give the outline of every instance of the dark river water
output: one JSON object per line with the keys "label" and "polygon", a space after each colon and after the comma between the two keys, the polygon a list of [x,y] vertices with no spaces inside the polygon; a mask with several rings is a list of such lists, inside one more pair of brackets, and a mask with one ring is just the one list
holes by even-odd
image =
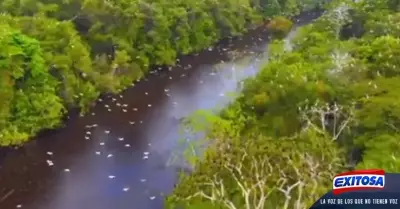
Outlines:
{"label": "dark river water", "polygon": [[[151,75],[119,95],[104,96],[87,116],[71,116],[64,128],[42,134],[36,139],[17,150],[3,152],[0,158],[0,209],[24,208],[35,209],[158,209],[163,208],[164,196],[172,190],[177,179],[177,170],[183,166],[183,158],[178,155],[177,162],[170,160],[174,153],[183,152],[179,145],[180,131],[180,119],[200,109],[211,109],[225,106],[233,98],[228,94],[237,90],[239,81],[246,77],[254,75],[266,59],[268,34],[265,30],[259,29],[250,32],[240,38],[228,39],[198,54],[181,57],[178,66]],[[303,24],[319,14],[309,15],[299,23]]]}

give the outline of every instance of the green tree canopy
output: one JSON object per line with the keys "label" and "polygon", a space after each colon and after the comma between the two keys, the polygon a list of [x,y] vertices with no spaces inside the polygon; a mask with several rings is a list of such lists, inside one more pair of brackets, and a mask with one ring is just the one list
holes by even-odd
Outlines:
{"label": "green tree canopy", "polygon": [[7,145],[19,143],[27,140],[29,136],[44,128],[53,128],[59,124],[64,108],[61,100],[56,94],[58,83],[56,79],[50,75],[45,60],[45,55],[40,45],[40,42],[23,34],[22,33],[6,24],[0,24],[0,59],[1,86],[0,127],[0,145]]}
{"label": "green tree canopy", "polygon": [[[174,208],[181,206],[185,208],[207,207],[216,208],[307,208],[323,194],[330,190],[333,175],[349,169],[383,169],[389,172],[399,172],[400,165],[399,160],[400,94],[399,59],[399,39],[397,22],[399,1],[385,0],[369,0],[357,1],[337,0],[328,5],[326,13],[311,24],[300,28],[291,43],[291,47],[287,48],[282,41],[275,41],[269,47],[269,61],[255,77],[247,79],[240,96],[227,108],[217,115],[204,117],[210,119],[206,130],[210,146],[205,157],[195,161],[194,171],[190,174],[182,177],[180,183],[165,204]],[[292,186],[292,199],[288,201],[279,183],[288,176],[290,180],[284,182]],[[297,182],[302,182],[313,187],[306,189],[307,197],[302,196],[302,184]],[[312,170],[326,176],[318,178],[313,175]],[[267,172],[259,174],[256,164],[262,170]],[[198,116],[191,120],[202,121]]]}

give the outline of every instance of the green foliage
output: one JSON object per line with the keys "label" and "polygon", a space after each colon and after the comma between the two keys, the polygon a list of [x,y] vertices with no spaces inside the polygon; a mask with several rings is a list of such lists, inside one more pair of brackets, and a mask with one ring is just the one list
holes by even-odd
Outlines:
{"label": "green foliage", "polygon": [[[32,70],[29,66],[23,69],[23,62],[37,62],[36,55],[30,60],[13,60],[22,57],[11,54],[3,57],[1,83],[0,98],[5,101],[0,107],[0,132],[4,133],[0,140],[0,145],[17,145],[41,129],[56,127],[65,108],[79,107],[83,113],[89,110],[94,100],[103,92],[117,93],[145,75],[151,65],[174,65],[179,54],[186,54],[204,49],[224,37],[243,34],[250,27],[260,22],[262,18],[262,11],[253,0],[204,1],[170,0],[143,1],[133,0],[112,1],[94,0],[26,0],[22,1],[0,0],[0,25],[10,25],[22,34],[36,40],[40,50],[40,67],[49,77],[27,77],[24,72]],[[29,104],[29,100],[22,95],[34,96],[26,91],[23,95],[11,89],[18,89],[47,81],[53,92],[43,87],[43,95],[35,97],[48,104],[57,103],[43,115],[43,119],[35,118],[41,110],[41,103]],[[288,16],[301,5],[295,1],[289,2],[278,0],[279,8],[273,14],[284,13]],[[10,49],[10,43],[2,42],[3,48]],[[36,87],[37,94],[42,88]],[[24,80],[17,77],[24,75]],[[46,117],[47,113],[53,116]]]}
{"label": "green foliage", "polygon": [[[67,104],[79,104],[83,108],[88,105],[87,101],[92,101],[98,96],[98,92],[95,91],[93,85],[89,80],[95,80],[96,74],[92,68],[92,63],[88,48],[82,41],[80,37],[70,22],[61,22],[43,17],[15,17],[4,15],[0,17],[0,22],[9,24],[20,29],[24,33],[39,40],[44,56],[45,62],[44,64],[61,83],[58,90],[58,95],[62,97]],[[86,77],[82,78],[84,74]]]}
{"label": "green foliage", "polygon": [[[210,121],[206,129],[210,145],[203,160],[197,161],[194,172],[189,175],[182,176],[180,182],[165,204],[171,208],[190,208],[209,203],[211,208],[307,208],[322,194],[329,190],[333,175],[350,168],[364,169],[379,168],[391,172],[400,172],[400,142],[399,138],[400,124],[400,97],[399,50],[398,1],[382,0],[356,2],[343,0],[332,1],[324,15],[310,25],[300,28],[292,43],[291,50],[286,50],[283,41],[275,41],[269,47],[269,61],[254,78],[247,79],[241,96],[219,115],[200,114],[208,116],[202,119],[197,115],[198,121]],[[241,186],[250,187],[256,184],[261,186],[249,191],[249,197],[260,200],[263,193],[270,192],[263,205],[246,204],[246,196]],[[300,197],[297,201],[293,199],[288,201],[279,188],[281,180],[290,175],[289,181],[284,182],[296,185],[291,193],[292,197]],[[265,173],[258,175],[254,165],[255,160],[263,159],[274,163],[264,165]],[[353,155],[352,150],[363,150],[359,161],[344,157]],[[299,190],[303,186],[310,186],[305,197]],[[326,176],[319,178],[313,178],[312,170]],[[342,36],[349,28],[351,33],[360,32],[356,35]],[[312,164],[322,166],[317,168],[308,167],[311,158]]]}
{"label": "green foliage", "polygon": [[290,20],[286,18],[281,16],[276,16],[278,17],[275,17],[268,23],[267,28],[268,29],[276,36],[279,38],[283,38],[285,36],[289,33],[291,29],[293,24]]}
{"label": "green foliage", "polygon": [[0,107],[0,145],[5,146],[5,145],[16,144],[26,141],[28,137],[36,133],[41,129],[46,128],[53,128],[59,125],[64,108],[61,100],[56,94],[56,89],[59,83],[49,73],[46,65],[43,51],[38,41],[22,34],[16,30],[5,24],[0,24],[0,43],[1,47],[0,51],[1,95],[0,93],[2,104]]}
{"label": "green foliage", "polygon": [[365,144],[366,148],[364,155],[363,161],[358,164],[357,168],[361,169],[374,168],[384,168],[388,172],[398,172],[400,169],[399,156],[400,158],[399,147],[400,149],[399,138],[399,134],[381,134],[370,138],[370,143]]}
{"label": "green foliage", "polygon": [[[270,138],[263,136],[251,135],[241,138],[219,137],[211,148],[207,150],[205,158],[196,165],[196,171],[191,175],[182,176],[180,183],[173,193],[167,200],[166,204],[167,208],[198,208],[209,202],[211,208],[228,208],[229,201],[238,208],[254,208],[261,201],[265,208],[287,205],[288,208],[293,208],[297,204],[306,207],[311,204],[331,187],[331,177],[340,172],[343,161],[342,154],[335,143],[329,139],[320,136],[314,132],[307,132],[291,138]],[[295,199],[289,200],[281,189],[295,185],[290,195],[300,199],[297,203]],[[244,188],[250,192],[251,203],[250,207],[246,206],[247,199],[243,192]],[[268,198],[266,201],[261,197],[268,194]],[[311,168],[314,164],[319,166]],[[303,190],[309,192],[303,194]],[[253,199],[258,202],[253,203]]]}

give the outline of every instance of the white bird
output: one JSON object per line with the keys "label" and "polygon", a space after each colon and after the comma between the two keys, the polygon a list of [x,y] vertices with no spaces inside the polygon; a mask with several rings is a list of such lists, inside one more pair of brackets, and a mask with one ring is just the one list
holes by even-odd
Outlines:
{"label": "white bird", "polygon": [[89,131],[86,132],[87,135],[91,135],[91,132]]}
{"label": "white bird", "polygon": [[65,172],[70,172],[70,169],[64,169]]}
{"label": "white bird", "polygon": [[148,156],[146,154],[144,157],[143,155],[143,159],[148,159]]}
{"label": "white bird", "polygon": [[123,137],[119,137],[118,139],[119,141],[123,141],[125,139]]}
{"label": "white bird", "polygon": [[103,142],[98,143],[101,145],[99,146],[104,146],[106,144]]}
{"label": "white bird", "polygon": [[141,125],[143,122],[144,121],[140,121]]}
{"label": "white bird", "polygon": [[125,192],[129,191],[129,188],[128,187],[124,187],[123,190]]}
{"label": "white bird", "polygon": [[133,121],[128,122],[132,125],[136,123]]}
{"label": "white bird", "polygon": [[148,95],[148,92],[145,92],[145,95]]}
{"label": "white bird", "polygon": [[124,112],[127,112],[127,110],[125,109],[121,110]]}
{"label": "white bird", "polygon": [[154,200],[155,198],[155,196],[151,196],[150,199],[150,200]]}
{"label": "white bird", "polygon": [[141,182],[146,182],[146,179],[140,179]]}
{"label": "white bird", "polygon": [[107,108],[109,108],[109,105],[105,104],[104,106]]}
{"label": "white bird", "polygon": [[110,179],[114,179],[116,177],[112,175],[109,175],[108,178]]}
{"label": "white bird", "polygon": [[125,147],[131,147],[131,145],[129,144],[125,144]]}
{"label": "white bird", "polygon": [[85,136],[85,139],[87,140],[91,139],[87,136]]}
{"label": "white bird", "polygon": [[107,110],[110,112],[113,110],[109,109]]}
{"label": "white bird", "polygon": [[53,152],[47,152],[47,155],[53,155]]}
{"label": "white bird", "polygon": [[20,204],[15,207],[17,208],[22,208],[22,204],[21,206]]}
{"label": "white bird", "polygon": [[103,131],[107,134],[109,134],[111,132],[108,130]]}
{"label": "white bird", "polygon": [[145,152],[142,154],[146,155],[149,155],[149,152]]}
{"label": "white bird", "polygon": [[107,158],[111,158],[113,155],[112,154],[108,154],[107,157]]}
{"label": "white bird", "polygon": [[46,161],[48,165],[49,166],[53,166],[55,164],[50,160],[46,160]]}
{"label": "white bird", "polygon": [[133,108],[134,111],[138,111],[138,109],[137,108]]}
{"label": "white bird", "polygon": [[95,152],[96,155],[100,155],[102,153],[98,151]]}
{"label": "white bird", "polygon": [[153,105],[149,104],[148,103],[148,107],[151,107]]}
{"label": "white bird", "polygon": [[169,89],[164,89],[165,92],[169,92]]}

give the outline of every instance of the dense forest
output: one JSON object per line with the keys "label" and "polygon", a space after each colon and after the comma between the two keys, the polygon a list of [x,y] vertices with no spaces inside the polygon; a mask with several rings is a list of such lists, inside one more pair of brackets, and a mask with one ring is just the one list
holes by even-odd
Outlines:
{"label": "dense forest", "polygon": [[251,28],[268,24],[281,38],[289,23],[285,18],[316,7],[324,7],[326,13],[312,23],[299,29],[290,49],[285,48],[282,40],[275,40],[269,47],[269,61],[256,76],[245,81],[243,90],[233,103],[217,115],[202,111],[187,120],[190,126],[201,131],[206,127],[208,148],[203,157],[193,158],[194,171],[187,175],[182,175],[179,183],[166,201],[166,208],[221,208],[238,209],[285,208],[307,208],[326,191],[330,190],[333,176],[342,171],[361,168],[382,168],[389,172],[400,172],[400,129],[400,59],[400,0],[335,0],[329,1],[307,0],[141,0],[0,0],[0,146],[20,145],[42,130],[59,127],[70,108],[78,108],[85,114],[102,93],[117,93],[129,87],[148,73],[152,66],[175,65],[178,55],[194,53],[208,47],[223,38],[242,34]]}
{"label": "dense forest", "polygon": [[[336,0],[327,5],[326,12],[311,24],[300,28],[292,43],[292,49],[284,49],[282,41],[276,40],[269,48],[269,62],[264,66],[256,77],[246,80],[243,90],[236,100],[218,116],[202,111],[189,121],[192,127],[207,128],[208,134],[207,139],[211,144],[203,157],[194,160],[194,171],[189,175],[182,175],[180,182],[167,200],[166,205],[170,208],[227,208],[231,209],[292,208],[301,209],[310,207],[319,197],[331,189],[333,176],[346,170],[379,168],[391,172],[400,172],[400,58],[400,0],[364,0],[356,1]],[[204,121],[210,124],[205,127]]]}
{"label": "dense forest", "polygon": [[150,1],[128,0],[107,1],[103,0],[0,0],[0,27],[1,33],[0,64],[1,68],[0,89],[0,146],[20,145],[41,130],[59,127],[65,114],[72,108],[78,108],[85,114],[101,93],[116,93],[132,85],[147,74],[152,65],[174,65],[178,55],[196,52],[209,46],[224,37],[240,35],[249,29],[261,25],[276,15],[290,16],[316,6],[315,0],[204,0],[200,1],[190,0],[160,0]]}

